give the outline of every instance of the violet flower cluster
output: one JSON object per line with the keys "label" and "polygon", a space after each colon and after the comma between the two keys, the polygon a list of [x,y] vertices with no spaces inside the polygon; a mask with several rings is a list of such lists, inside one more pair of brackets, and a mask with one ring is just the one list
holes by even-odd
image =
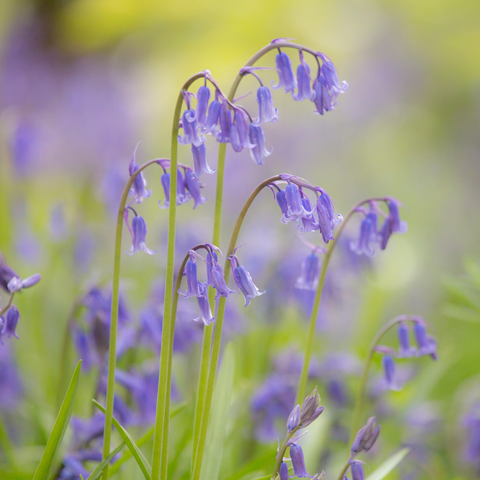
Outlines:
{"label": "violet flower cluster", "polygon": [[427,323],[422,317],[416,317],[408,322],[413,324],[413,331],[416,343],[416,347],[410,343],[411,330],[407,321],[400,320],[398,324],[397,331],[399,342],[399,349],[397,350],[387,346],[380,345],[376,346],[375,350],[383,355],[382,362],[384,373],[384,380],[386,388],[392,390],[401,390],[403,386],[397,377],[395,367],[394,358],[400,359],[425,356],[430,356],[433,360],[437,360],[437,343],[434,337],[428,334],[426,330]]}
{"label": "violet flower cluster", "polygon": [[[379,201],[373,199],[368,201],[368,208],[361,206],[356,208],[356,212],[364,216],[360,226],[360,233],[357,242],[351,242],[351,249],[359,255],[364,254],[368,256],[373,256],[375,252],[374,247],[378,246],[381,250],[385,250],[390,237],[394,233],[405,233],[407,230],[407,225],[405,221],[401,221],[399,213],[400,202],[394,198],[388,197]],[[388,214],[385,214],[378,204],[384,202],[388,208]],[[379,216],[384,218],[384,222],[380,230],[377,226]]]}

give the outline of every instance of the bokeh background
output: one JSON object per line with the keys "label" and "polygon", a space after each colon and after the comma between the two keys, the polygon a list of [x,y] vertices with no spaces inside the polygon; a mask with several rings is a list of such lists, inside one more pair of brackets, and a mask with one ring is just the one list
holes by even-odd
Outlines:
{"label": "bokeh background", "polygon": [[[34,462],[55,412],[63,337],[75,301],[93,285],[110,282],[115,213],[133,151],[138,141],[137,162],[169,156],[172,111],[181,85],[192,74],[208,68],[226,92],[240,67],[258,50],[275,38],[284,37],[328,54],[349,86],[335,110],[320,117],[309,102],[296,102],[279,90],[273,96],[280,115],[279,124],[266,126],[267,144],[275,149],[262,168],[254,164],[247,153],[227,153],[227,181],[224,219],[226,232],[253,187],[264,178],[280,172],[294,173],[326,189],[335,201],[336,210],[345,215],[353,204],[366,197],[390,195],[402,201],[409,232],[393,239],[387,250],[375,256],[370,267],[352,277],[339,270],[334,282],[339,292],[336,309],[325,311],[317,344],[332,351],[348,351],[362,358],[377,327],[399,313],[419,314],[431,321],[440,346],[438,363],[421,362],[421,375],[402,392],[389,394],[390,407],[404,413],[419,409],[413,422],[426,423],[428,451],[402,478],[474,478],[477,470],[464,451],[474,435],[465,416],[480,400],[480,220],[478,211],[480,176],[480,2],[473,0],[389,0],[324,0],[217,2],[208,0],[167,2],[124,0],[3,0],[0,4],[0,248],[11,266],[24,277],[37,271],[43,275],[41,285],[21,295],[17,303],[22,315],[18,331],[21,340],[7,344],[22,375],[22,407],[0,405],[2,412],[16,411],[27,433],[17,433],[22,455]],[[242,240],[265,298],[269,306],[280,300],[268,292],[271,272],[288,259],[298,263],[308,252],[291,229],[280,225],[277,208],[266,193],[247,221]],[[161,283],[165,262],[166,211],[158,209],[157,200],[163,199],[159,173],[154,170],[145,174],[153,196],[140,207],[149,227],[147,245],[158,252],[155,258],[140,254],[123,258],[122,289],[134,313],[152,296],[153,282]],[[258,363],[238,373],[250,392],[267,376],[273,358],[294,338],[293,347],[302,348],[301,321],[290,333],[286,326],[259,356]],[[190,206],[180,209],[179,248],[187,249],[195,238],[203,241],[211,235],[213,204],[209,202],[192,212]],[[386,452],[408,440],[393,424],[386,434]],[[214,178],[203,178],[206,198],[214,199]],[[239,91],[242,95],[256,89],[254,78],[246,78]],[[216,163],[216,143],[209,138],[208,159],[213,167]],[[180,148],[180,161],[191,164],[189,147]],[[282,322],[277,317],[265,320],[267,332]],[[87,392],[84,406],[77,406],[78,414],[90,414]],[[243,101],[253,109],[256,104],[252,94]],[[275,72],[265,71],[266,82],[276,79]],[[261,65],[275,66],[273,53]],[[353,223],[348,232],[353,238],[357,227]],[[25,427],[32,417],[39,425]]]}

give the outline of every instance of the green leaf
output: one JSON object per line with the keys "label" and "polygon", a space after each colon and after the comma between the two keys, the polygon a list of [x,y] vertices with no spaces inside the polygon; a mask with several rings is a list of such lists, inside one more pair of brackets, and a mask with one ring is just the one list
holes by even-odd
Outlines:
{"label": "green leaf", "polygon": [[219,475],[223,455],[226,427],[233,385],[235,368],[235,360],[233,346],[230,342],[226,347],[215,390],[212,408],[212,412],[203,463],[201,471],[200,480],[217,480]]}
{"label": "green leaf", "polygon": [[115,449],[104,459],[102,461],[93,471],[86,480],[96,480],[101,476],[106,465],[112,460],[115,455],[119,453],[126,444],[127,443],[123,442]]}
{"label": "green leaf", "polygon": [[34,475],[33,480],[46,480],[48,477],[53,465],[54,460],[60,446],[72,412],[73,406],[78,384],[79,377],[81,369],[81,359],[78,363],[69,386],[53,428],[40,462]]}
{"label": "green leaf", "polygon": [[[132,454],[131,450],[127,450],[122,456],[119,460],[114,463],[109,470],[110,477],[116,474],[120,469],[122,465],[132,458]],[[152,437],[154,433],[154,427],[151,427],[143,436],[136,441],[137,447],[140,447],[149,441]],[[170,418],[174,417],[185,408],[187,404],[183,402],[171,410],[170,414]]]}
{"label": "green leaf", "polygon": [[381,480],[387,476],[403,459],[409,452],[411,448],[404,448],[399,451],[391,456],[384,462],[371,474],[365,480]]}
{"label": "green leaf", "polygon": [[[129,434],[120,424],[113,416],[112,420],[113,424],[118,431],[124,441],[128,447],[138,464],[144,475],[146,480],[150,480],[151,474],[151,467],[149,463],[146,459],[143,454],[138,447],[135,442]],[[94,405],[101,411],[105,414],[105,408],[101,405],[95,400],[93,400]]]}

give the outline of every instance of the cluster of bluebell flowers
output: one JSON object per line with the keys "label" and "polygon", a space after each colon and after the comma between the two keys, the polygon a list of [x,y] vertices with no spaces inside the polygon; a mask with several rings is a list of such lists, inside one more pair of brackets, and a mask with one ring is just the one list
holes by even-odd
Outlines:
{"label": "cluster of bluebell flowers", "polygon": [[[399,343],[399,349],[397,350],[387,346],[381,345],[376,346],[375,350],[383,355],[382,362],[384,373],[384,380],[386,388],[392,390],[401,390],[403,386],[398,379],[395,370],[394,358],[408,358],[426,356],[430,356],[433,360],[437,360],[437,343],[434,337],[428,334],[426,328],[428,324],[422,317],[414,317],[404,320],[400,320],[398,324],[397,331]],[[413,331],[416,342],[416,346],[412,345],[410,341],[410,330],[409,323],[413,323]]]}
{"label": "cluster of bluebell flowers", "polygon": [[[368,256],[373,256],[375,252],[375,246],[378,246],[381,250],[385,249],[390,237],[393,233],[404,233],[408,230],[406,222],[400,219],[399,210],[401,203],[397,200],[390,197],[382,199],[373,199],[368,202],[368,207],[360,206],[354,210],[364,216],[360,226],[360,232],[358,240],[351,242],[351,249],[359,255],[364,254]],[[385,218],[382,227],[378,230],[378,217]],[[388,208],[388,215],[380,207],[380,203],[384,203]]]}
{"label": "cluster of bluebell flowers", "polygon": [[37,284],[41,279],[41,274],[35,274],[25,279],[21,279],[7,264],[2,254],[0,252],[0,288],[10,295],[10,300],[6,306],[0,309],[0,343],[3,343],[2,337],[12,338],[12,336],[18,339],[19,338],[16,332],[16,328],[20,319],[20,315],[17,307],[11,303],[14,295],[26,288],[29,288]]}

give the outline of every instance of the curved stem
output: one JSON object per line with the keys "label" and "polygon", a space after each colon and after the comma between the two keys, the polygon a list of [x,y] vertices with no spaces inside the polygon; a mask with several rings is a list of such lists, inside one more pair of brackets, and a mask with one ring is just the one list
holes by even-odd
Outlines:
{"label": "curved stem", "polygon": [[[110,332],[108,366],[105,420],[103,454],[104,460],[110,453],[110,448],[113,412],[116,359],[116,345],[118,324],[119,292],[122,235],[125,207],[129,191],[137,175],[150,165],[158,162],[158,160],[151,160],[138,168],[129,178],[122,194],[117,217],[114,257],[114,269],[113,274],[112,297]],[[109,465],[107,464],[104,470],[102,478],[108,480],[108,471]]]}
{"label": "curved stem", "polygon": [[320,274],[319,281],[310,318],[305,347],[305,355],[295,403],[301,403],[305,395],[305,391],[308,378],[308,372],[313,349],[313,342],[315,331],[316,322],[328,265],[334,248],[344,228],[348,221],[359,207],[366,203],[374,201],[382,201],[389,200],[385,197],[377,197],[364,200],[355,205],[347,215],[337,231],[335,238],[329,245],[325,254]]}
{"label": "curved stem", "polygon": [[7,303],[0,311],[0,316],[4,315],[5,312],[7,312],[11,305],[14,297],[15,292],[11,292],[10,295],[9,299]]}
{"label": "curved stem", "polygon": [[405,315],[401,315],[392,319],[382,327],[373,339],[370,345],[361,378],[359,392],[357,396],[352,422],[351,433],[349,444],[352,443],[359,428],[360,418],[363,400],[365,395],[366,384],[367,384],[368,373],[376,347],[384,335],[393,327],[402,321],[412,321],[419,317]]}
{"label": "curved stem", "polygon": [[286,436],[284,441],[277,454],[276,461],[272,477],[272,480],[275,480],[279,472],[280,467],[287,448],[288,448],[288,441],[293,437],[295,433],[298,429],[296,429],[296,430],[290,433]]}
{"label": "curved stem", "polygon": [[167,383],[172,354],[171,329],[172,317],[172,301],[174,270],[176,226],[176,213],[178,150],[178,135],[180,118],[183,99],[182,91],[188,89],[192,83],[206,75],[203,71],[189,78],[182,87],[177,99],[172,126],[170,176],[170,191],[169,195],[170,201],[169,210],[166,277],[164,297],[164,306],[162,332],[162,346],[160,358],[160,368],[156,411],[152,466],[152,480],[166,480],[168,447],[168,439],[167,434],[169,427],[169,407],[170,403],[166,398],[169,389]]}
{"label": "curved stem", "polygon": [[[198,438],[197,448],[192,475],[192,480],[198,480],[201,471],[209,421],[215,384],[223,325],[226,297],[221,297],[219,302],[217,316],[215,321],[215,325],[211,357],[206,388],[203,414],[201,418],[201,425]],[[228,282],[231,266],[228,257],[233,254],[240,230],[247,212],[252,203],[261,191],[272,182],[281,180],[281,176],[274,176],[262,182],[250,195],[240,213],[232,233],[230,243],[226,255],[224,271],[224,277],[226,282]]]}
{"label": "curved stem", "polygon": [[344,477],[350,466],[350,459],[348,460],[344,466],[337,480],[343,480]]}
{"label": "curved stem", "polygon": [[[192,466],[195,464],[195,460],[198,442],[198,438],[205,401],[206,388],[208,371],[212,342],[212,334],[214,330],[213,324],[204,328],[197,398],[196,402],[194,426]],[[223,196],[225,165],[227,143],[220,143],[218,153],[214,219],[213,237],[212,242],[215,246],[220,246],[223,202]],[[279,48],[291,48],[308,51],[312,54],[316,54],[312,50],[306,49],[302,46],[288,42],[280,42],[273,44],[269,44],[259,51],[246,63],[244,67],[252,66],[261,58],[272,50]],[[242,79],[244,74],[238,73],[233,83],[228,95],[228,100],[232,102]],[[211,291],[208,298],[212,301],[213,295]]]}

